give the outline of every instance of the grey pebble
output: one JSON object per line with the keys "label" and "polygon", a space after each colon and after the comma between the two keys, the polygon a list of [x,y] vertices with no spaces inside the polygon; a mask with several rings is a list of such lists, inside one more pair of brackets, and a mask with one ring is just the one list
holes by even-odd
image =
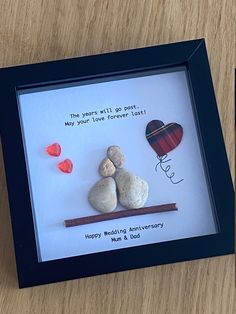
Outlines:
{"label": "grey pebble", "polygon": [[100,180],[92,187],[89,193],[88,198],[89,201],[92,207],[104,213],[106,213],[114,211],[117,206],[117,198],[116,185],[115,181],[112,177],[108,177]]}
{"label": "grey pebble", "polygon": [[115,166],[115,167],[119,168],[123,168],[124,167],[125,159],[124,155],[120,147],[115,145],[111,146],[107,149],[107,157],[112,161]]}
{"label": "grey pebble", "polygon": [[149,189],[148,184],[146,181],[135,175],[131,172],[123,170],[117,172],[115,176],[115,180],[117,184],[118,194],[118,199],[121,205],[128,209],[140,208],[144,206],[146,202],[148,197],[148,193]]}
{"label": "grey pebble", "polygon": [[100,162],[99,168],[98,170],[100,175],[104,177],[114,176],[113,175],[115,174],[116,170],[116,169],[112,161],[108,158],[104,158],[101,163]]}

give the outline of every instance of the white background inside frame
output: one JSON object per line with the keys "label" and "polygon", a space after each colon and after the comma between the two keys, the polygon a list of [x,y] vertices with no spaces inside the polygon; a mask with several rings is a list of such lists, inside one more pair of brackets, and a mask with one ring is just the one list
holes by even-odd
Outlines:
{"label": "white background inside frame", "polygon": [[[173,72],[107,82],[23,94],[19,95],[19,102],[32,202],[37,233],[39,260],[44,261],[128,247],[216,233],[216,228],[205,176],[192,109],[190,95],[185,71]],[[65,228],[63,223],[65,219],[95,215],[99,213],[90,206],[87,199],[88,191],[95,182],[99,180],[98,165],[105,156],[107,147],[114,144],[121,146],[126,158],[126,168],[147,181],[149,185],[149,197],[145,206],[169,203],[177,203],[178,211],[137,216],[107,221],[70,228]],[[175,180],[184,179],[180,184],[174,185],[159,168],[155,173],[157,161],[155,153],[145,138],[146,124],[152,120],[162,120],[165,124],[175,122],[183,126],[184,134],[179,146],[169,153],[171,172],[175,171]],[[57,163],[69,157],[73,162],[74,168],[72,174],[64,174],[57,169]],[[61,143],[62,155],[56,158],[48,156],[45,152],[45,147],[55,142]],[[90,116],[81,114],[89,112],[98,112]],[[114,115],[127,113],[124,117],[114,117]],[[80,117],[72,118],[71,114],[79,114]],[[88,119],[88,123],[76,122]],[[127,107],[136,105],[131,109],[123,110]],[[119,205],[116,210],[123,210]],[[99,113],[105,109],[105,114]]]}

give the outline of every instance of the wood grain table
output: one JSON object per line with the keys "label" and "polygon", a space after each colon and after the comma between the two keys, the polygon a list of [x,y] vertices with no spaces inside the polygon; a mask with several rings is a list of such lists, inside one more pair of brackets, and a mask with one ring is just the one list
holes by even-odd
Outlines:
{"label": "wood grain table", "polygon": [[[191,0],[187,1],[155,0],[22,0],[0,0],[0,67],[87,55],[204,37],[206,41],[222,126],[232,173],[235,174],[234,161],[234,69],[236,64],[235,55],[236,51],[235,30],[236,2],[232,0]],[[234,301],[235,286],[234,255],[136,270],[26,289],[18,290],[5,177],[2,156],[0,166],[0,313],[7,314],[28,313],[32,314],[51,313],[78,314],[134,313],[187,314],[195,313],[204,314],[227,314],[236,313]]]}

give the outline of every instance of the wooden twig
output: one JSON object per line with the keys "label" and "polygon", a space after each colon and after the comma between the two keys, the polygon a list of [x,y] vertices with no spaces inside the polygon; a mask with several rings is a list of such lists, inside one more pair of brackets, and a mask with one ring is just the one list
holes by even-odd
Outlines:
{"label": "wooden twig", "polygon": [[172,211],[177,210],[176,203],[169,203],[171,204],[158,205],[136,209],[123,210],[115,212],[107,213],[96,215],[78,218],[71,219],[67,220],[64,221],[65,227],[71,227],[76,226],[93,223],[109,220],[127,217],[155,213],[168,211]]}

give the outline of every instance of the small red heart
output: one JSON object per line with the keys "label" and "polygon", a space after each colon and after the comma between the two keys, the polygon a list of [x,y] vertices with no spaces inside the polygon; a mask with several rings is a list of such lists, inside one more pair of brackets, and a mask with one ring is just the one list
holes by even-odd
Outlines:
{"label": "small red heart", "polygon": [[58,165],[58,169],[65,173],[71,173],[73,169],[73,164],[71,160],[69,159],[65,159],[65,160],[59,163]]}
{"label": "small red heart", "polygon": [[47,153],[51,156],[57,157],[60,156],[61,152],[61,146],[57,143],[53,143],[55,144],[49,145],[46,149]]}

